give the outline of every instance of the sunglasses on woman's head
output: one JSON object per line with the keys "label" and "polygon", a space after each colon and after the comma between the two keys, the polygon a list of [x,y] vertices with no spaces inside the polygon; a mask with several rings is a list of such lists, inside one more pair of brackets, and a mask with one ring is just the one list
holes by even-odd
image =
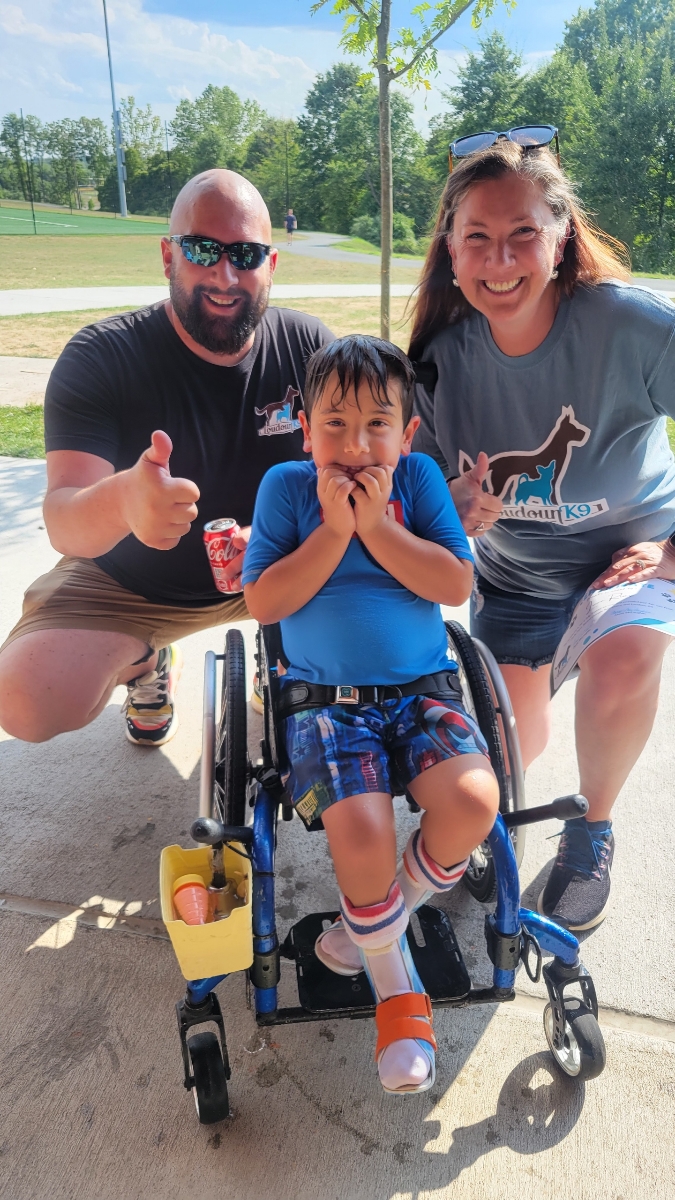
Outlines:
{"label": "sunglasses on woman's head", "polygon": [[171,235],[169,239],[179,245],[185,258],[191,263],[205,267],[211,267],[218,263],[223,254],[226,254],[235,270],[244,271],[259,269],[271,251],[271,246],[255,242],[238,242],[226,244],[211,238],[194,235]]}
{"label": "sunglasses on woman's head", "polygon": [[500,139],[510,140],[525,149],[534,149],[546,146],[555,140],[558,165],[560,165],[559,145],[557,128],[551,125],[528,125],[501,132],[489,131],[461,137],[450,144],[449,168],[452,172],[452,157],[463,158],[493,145]]}

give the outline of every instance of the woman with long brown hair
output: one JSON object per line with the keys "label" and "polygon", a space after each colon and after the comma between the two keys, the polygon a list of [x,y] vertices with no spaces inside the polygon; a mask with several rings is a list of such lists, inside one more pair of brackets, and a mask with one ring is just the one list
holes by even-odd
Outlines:
{"label": "woman with long brown hair", "polygon": [[[666,415],[675,416],[675,310],[668,300],[630,284],[624,248],[591,226],[568,179],[547,146],[525,147],[504,134],[459,162],[447,181],[417,298],[410,357],[426,363],[417,395],[422,424],[413,448],[432,454],[444,469],[465,530],[475,538],[476,573],[472,604],[472,631],[490,647],[500,663],[513,702],[526,767],[544,750],[550,732],[550,663],[575,605],[588,587],[675,576],[675,463],[666,438]],[[550,878],[539,899],[539,911],[571,929],[590,929],[601,921],[608,905],[613,844],[611,808],[649,736],[656,710],[662,659],[671,639],[654,629],[627,626],[604,637],[583,654],[576,696],[576,739],[581,791],[589,801],[588,816],[567,823]]]}

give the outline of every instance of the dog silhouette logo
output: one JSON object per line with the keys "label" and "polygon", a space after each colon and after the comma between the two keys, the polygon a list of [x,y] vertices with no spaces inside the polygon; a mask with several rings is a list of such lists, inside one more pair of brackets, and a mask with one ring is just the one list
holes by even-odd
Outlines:
{"label": "dog silhouette logo", "polygon": [[[563,406],[559,417],[547,438],[537,449],[501,452],[490,457],[485,481],[488,491],[502,500],[501,519],[545,522],[572,526],[608,511],[606,498],[589,501],[564,502],[561,497],[561,485],[569,466],[573,451],[585,445],[591,433],[591,429],[577,420],[572,406]],[[459,451],[459,473],[464,474],[474,467],[474,462],[464,450]]]}
{"label": "dog silhouette logo", "polygon": [[534,482],[527,473],[522,473],[519,478],[515,492],[514,504],[537,502],[548,504],[552,503],[551,496],[552,477],[555,467],[555,461],[551,461],[546,467],[537,467],[537,478]]}
{"label": "dog silhouette logo", "polygon": [[258,436],[268,436],[279,435],[294,432],[300,428],[300,422],[294,415],[295,405],[301,394],[299,390],[289,385],[282,400],[278,401],[273,401],[261,408],[255,407],[254,411],[257,416],[265,418],[264,423],[258,427]]}
{"label": "dog silhouette logo", "polygon": [[[529,479],[531,495],[548,504],[561,504],[560,485],[569,465],[573,449],[585,445],[590,435],[590,428],[577,421],[572,406],[563,406],[560,416],[553,429],[542,445],[533,451],[510,451],[497,454],[489,458],[489,469],[486,481],[490,492],[508,503],[511,489],[524,495]],[[460,474],[464,474],[475,465],[466,452],[460,451],[459,460]],[[517,504],[523,501],[515,494],[510,502]],[[549,477],[545,474],[551,466],[550,485],[546,488]],[[542,499],[545,487],[548,493],[547,498]]]}

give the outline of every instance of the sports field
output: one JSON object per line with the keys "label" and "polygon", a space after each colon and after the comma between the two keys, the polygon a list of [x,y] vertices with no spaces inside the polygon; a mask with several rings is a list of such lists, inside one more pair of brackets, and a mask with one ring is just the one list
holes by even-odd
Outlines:
{"label": "sports field", "polygon": [[[35,212],[35,225],[39,236],[63,237],[134,235],[156,233],[160,236],[166,233],[168,225],[166,220],[155,218],[128,218],[124,221],[113,214],[78,212],[71,213],[68,209],[57,209],[37,206]],[[0,235],[7,236],[27,235],[35,236],[32,214],[29,207],[9,205],[7,201],[0,205]]]}

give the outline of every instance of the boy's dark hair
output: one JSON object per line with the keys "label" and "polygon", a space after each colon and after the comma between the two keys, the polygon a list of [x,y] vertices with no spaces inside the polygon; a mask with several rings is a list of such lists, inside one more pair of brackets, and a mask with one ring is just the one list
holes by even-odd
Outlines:
{"label": "boy's dark hair", "polygon": [[415,373],[410,361],[403,351],[393,344],[375,337],[363,335],[346,335],[317,350],[308,361],[305,386],[304,409],[309,421],[315,404],[322,398],[330,375],[337,374],[338,384],[330,398],[331,406],[337,408],[343,403],[348,390],[352,387],[357,397],[360,384],[365,382],[376,402],[383,408],[392,407],[392,402],[387,395],[387,383],[395,378],[400,384],[404,428],[412,416]]}

